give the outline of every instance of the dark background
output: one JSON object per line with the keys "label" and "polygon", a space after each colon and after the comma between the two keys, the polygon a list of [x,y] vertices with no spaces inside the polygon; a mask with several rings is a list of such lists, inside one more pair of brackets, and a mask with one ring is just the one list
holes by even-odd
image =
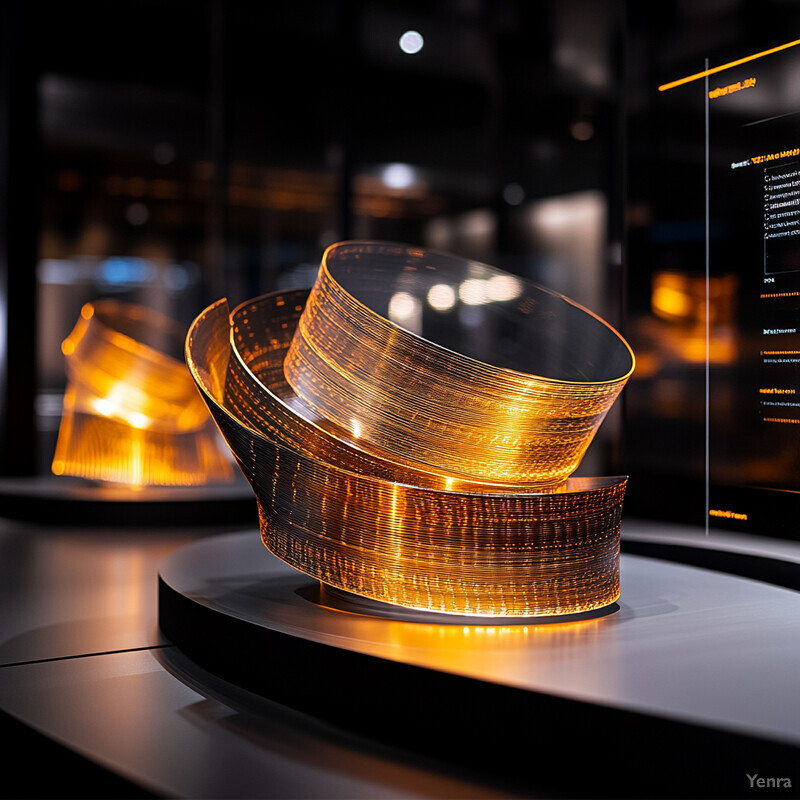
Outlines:
{"label": "dark background", "polygon": [[[703,522],[704,433],[703,370],[692,349],[701,319],[664,317],[653,303],[653,290],[664,273],[680,275],[694,292],[704,272],[704,167],[702,94],[659,94],[657,85],[704,68],[797,38],[800,10],[798,2],[731,0],[643,3],[614,0],[437,0],[433,2],[190,2],[181,0],[55,3],[5,4],[0,14],[2,64],[0,83],[0,472],[15,477],[48,472],[65,380],[60,345],[86,301],[108,296],[159,308],[187,325],[206,304],[224,295],[233,303],[278,288],[308,285],[326,244],[350,238],[386,239],[430,246],[473,257],[545,284],[589,306],[626,335],[638,357],[638,369],[586,460],[586,472],[631,474],[627,508],[655,517]],[[415,56],[400,52],[397,39],[408,28],[421,31],[426,44]],[[388,165],[411,167],[409,185],[386,183]]]}

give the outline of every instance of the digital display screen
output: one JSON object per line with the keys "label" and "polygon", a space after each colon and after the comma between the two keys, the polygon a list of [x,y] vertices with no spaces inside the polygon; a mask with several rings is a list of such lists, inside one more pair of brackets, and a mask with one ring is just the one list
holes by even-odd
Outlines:
{"label": "digital display screen", "polygon": [[706,192],[706,279],[705,283],[706,373],[706,509],[709,525],[758,533],[796,536],[800,523],[800,249],[800,42],[792,42],[706,70],[680,86],[663,88],[667,90],[703,92],[705,107]]}

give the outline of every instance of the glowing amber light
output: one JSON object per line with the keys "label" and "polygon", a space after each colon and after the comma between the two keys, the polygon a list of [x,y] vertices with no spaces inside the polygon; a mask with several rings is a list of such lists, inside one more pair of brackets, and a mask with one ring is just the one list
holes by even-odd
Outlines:
{"label": "glowing amber light", "polygon": [[84,305],[78,322],[61,347],[66,359],[68,382],[52,469],[55,474],[135,485],[193,485],[233,480],[233,470],[204,403],[183,363],[166,352],[169,348],[180,353],[185,334],[177,323],[150,309],[109,301]]}
{"label": "glowing amber light", "polygon": [[[529,492],[518,486],[513,491],[471,484],[468,490],[452,478],[416,470],[390,452],[384,460],[374,451],[359,450],[346,425],[340,428],[316,414],[291,392],[281,369],[308,291],[264,296],[241,306],[230,316],[225,300],[210,306],[194,322],[187,337],[186,356],[190,371],[258,499],[262,540],[269,549],[285,561],[326,585],[372,599],[412,608],[460,614],[517,617],[568,614],[605,607],[619,597],[619,529],[626,478],[573,478],[548,491]],[[401,474],[417,482],[392,480]]]}
{"label": "glowing amber light", "polygon": [[[443,253],[380,242],[345,242],[328,248],[284,363],[285,377],[298,396],[321,416],[345,428],[354,416],[360,423],[360,438],[420,469],[463,479],[513,483],[536,488],[559,484],[575,471],[605,416],[634,370],[634,355],[623,338],[603,320],[563,296],[489,266]],[[397,317],[392,308],[397,296],[427,302],[428,294],[440,285],[459,285],[459,304],[436,310],[429,334]],[[493,335],[498,346],[486,348],[484,339]]]}
{"label": "glowing amber light", "polygon": [[670,323],[672,327],[664,327],[659,330],[660,346],[672,356],[689,363],[700,364],[706,361],[719,364],[730,363],[735,359],[737,347],[735,339],[732,335],[738,281],[735,275],[729,274],[708,278],[704,276],[668,271],[654,273],[651,294],[651,308],[654,316]]}
{"label": "glowing amber light", "polygon": [[658,91],[665,91],[725,70],[795,46],[800,45],[800,40],[794,40],[778,46],[746,56],[700,72],[692,74],[683,78],[663,84],[658,87]]}

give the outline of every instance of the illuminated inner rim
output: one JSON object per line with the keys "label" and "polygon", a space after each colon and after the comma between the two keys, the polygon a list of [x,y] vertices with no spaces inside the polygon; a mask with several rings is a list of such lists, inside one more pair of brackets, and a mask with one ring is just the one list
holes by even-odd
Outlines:
{"label": "illuminated inner rim", "polygon": [[531,489],[557,484],[574,472],[603,420],[634,369],[634,357],[626,341],[603,320],[563,296],[492,267],[450,255],[388,243],[350,242],[328,247],[284,364],[285,377],[297,395],[320,415],[412,465],[444,475],[466,479],[527,484]]}

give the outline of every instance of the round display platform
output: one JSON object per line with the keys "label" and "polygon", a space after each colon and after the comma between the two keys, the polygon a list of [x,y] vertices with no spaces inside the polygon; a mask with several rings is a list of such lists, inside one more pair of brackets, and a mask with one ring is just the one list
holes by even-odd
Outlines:
{"label": "round display platform", "polygon": [[[800,754],[800,698],[795,687],[800,668],[800,597],[794,591],[716,572],[623,553],[621,560],[622,596],[606,613],[571,618],[485,619],[387,609],[327,590],[266,552],[256,530],[204,539],[175,552],[161,564],[159,575],[159,622],[167,638],[207,671],[244,688],[384,742],[463,764],[478,765],[508,778],[541,786],[551,781],[599,796],[729,795],[748,786],[744,770],[778,777]],[[564,775],[564,757],[571,753],[580,759],[582,770]],[[609,775],[609,750],[615,751],[613,769]]]}
{"label": "round display platform", "polygon": [[0,479],[0,507],[4,518],[48,524],[78,524],[128,526],[174,526],[228,523],[247,523],[257,519],[257,510],[252,491],[242,479],[230,484],[192,487],[151,487],[135,488],[95,483],[77,478],[46,475],[42,476],[7,478]]}

